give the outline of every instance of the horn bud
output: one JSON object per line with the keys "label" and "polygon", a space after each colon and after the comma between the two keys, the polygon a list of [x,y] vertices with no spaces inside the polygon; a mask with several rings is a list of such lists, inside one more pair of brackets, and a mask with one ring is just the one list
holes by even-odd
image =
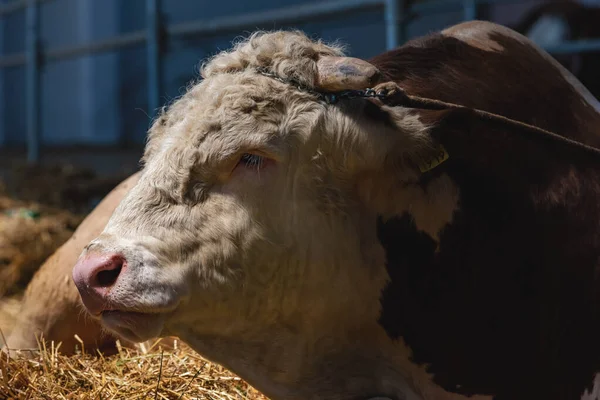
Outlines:
{"label": "horn bud", "polygon": [[380,79],[381,74],[377,68],[368,62],[357,58],[348,57],[323,56],[317,62],[317,78],[316,87],[326,91],[361,90],[372,86]]}

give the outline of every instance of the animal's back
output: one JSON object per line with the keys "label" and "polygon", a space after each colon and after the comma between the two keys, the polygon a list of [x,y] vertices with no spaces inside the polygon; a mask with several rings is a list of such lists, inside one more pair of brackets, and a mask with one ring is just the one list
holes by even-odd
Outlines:
{"label": "animal's back", "polygon": [[[460,199],[451,222],[440,232],[439,241],[418,230],[409,216],[395,218],[379,225],[379,234],[387,253],[391,283],[384,293],[382,323],[390,335],[404,338],[413,351],[415,362],[428,364],[436,382],[449,391],[467,394],[496,394],[498,399],[578,399],[600,368],[600,353],[595,339],[600,334],[597,267],[600,254],[599,226],[600,216],[600,158],[556,142],[534,137],[513,128],[444,111],[420,111],[420,118],[433,126],[432,134],[445,146],[451,158],[425,175],[422,184],[445,174],[458,186]],[[590,94],[579,86],[576,79],[526,39],[512,31],[487,22],[469,22],[412,42],[398,49],[373,58],[372,62],[411,94],[438,99],[488,111],[537,126],[593,146],[600,146],[600,115]]]}

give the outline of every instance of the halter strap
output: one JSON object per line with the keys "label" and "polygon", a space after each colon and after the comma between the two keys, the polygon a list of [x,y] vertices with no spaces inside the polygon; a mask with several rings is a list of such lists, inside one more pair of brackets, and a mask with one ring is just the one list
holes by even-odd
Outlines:
{"label": "halter strap", "polygon": [[335,92],[322,92],[308,87],[293,79],[281,77],[263,68],[258,68],[257,73],[294,86],[300,90],[315,95],[321,100],[329,104],[335,104],[344,99],[367,98],[377,98],[387,105],[418,109],[437,110],[459,110],[473,115],[481,119],[493,121],[517,128],[539,139],[550,139],[571,147],[577,148],[600,158],[600,149],[560,135],[554,132],[500,115],[482,110],[444,101],[409,94],[403,89],[396,85],[395,89],[392,94],[385,90],[376,90],[372,88],[361,90],[350,90]]}

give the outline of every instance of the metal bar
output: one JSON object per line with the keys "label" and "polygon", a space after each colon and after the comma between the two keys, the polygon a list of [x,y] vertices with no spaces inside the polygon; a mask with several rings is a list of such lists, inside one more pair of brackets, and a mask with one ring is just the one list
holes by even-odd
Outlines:
{"label": "metal bar", "polygon": [[146,31],[137,31],[131,33],[89,44],[80,45],[68,48],[48,51],[45,55],[45,60],[52,61],[78,57],[84,55],[90,55],[97,53],[120,49],[121,48],[141,44],[146,41]]}
{"label": "metal bar", "polygon": [[4,68],[21,66],[25,64],[26,62],[26,54],[24,53],[18,53],[20,54],[9,55],[5,55],[7,56],[0,57],[0,68]]}
{"label": "metal bar", "polygon": [[386,49],[390,50],[394,49],[404,42],[405,38],[403,33],[404,29],[404,23],[401,17],[404,1],[400,5],[400,0],[386,0],[384,6],[384,14],[386,33]]}
{"label": "metal bar", "polygon": [[[138,31],[87,45],[76,46],[71,48],[48,51],[45,55],[45,59],[51,61],[69,58],[77,57],[81,55],[88,55],[105,51],[115,50],[123,47],[141,44],[146,41],[146,31]],[[214,20],[219,26],[207,27],[202,27],[203,23],[199,22],[180,24],[168,28],[168,32],[175,31],[174,34],[179,35],[203,34],[205,30],[209,33],[219,33],[232,29],[231,25],[223,23],[228,21]],[[567,41],[546,50],[558,54],[566,54],[584,51],[600,51],[600,40],[595,39],[593,40],[585,40]],[[18,66],[25,63],[26,54],[16,54],[0,57],[0,68]],[[198,26],[198,30],[192,29],[192,24]],[[242,25],[240,29],[245,28]]]}
{"label": "metal bar", "polygon": [[161,50],[160,35],[160,0],[146,0],[147,24],[147,52],[148,96],[148,113],[150,117],[154,116],[155,110],[159,107],[160,79],[161,81],[160,70],[160,54]]}
{"label": "metal bar", "polygon": [[477,18],[477,0],[463,0],[463,19],[466,21],[476,20]]}
{"label": "metal bar", "polygon": [[32,163],[39,161],[40,153],[39,104],[40,106],[40,80],[39,15],[38,2],[35,0],[29,0],[27,5],[26,14],[26,111],[27,151],[27,162]]}
{"label": "metal bar", "polygon": [[570,54],[574,53],[587,52],[600,51],[600,39],[585,39],[587,40],[568,41],[552,46],[544,48],[544,50],[553,55],[558,54]]}
{"label": "metal bar", "polygon": [[170,36],[197,35],[214,35],[248,28],[252,29],[259,25],[274,22],[281,24],[287,24],[328,17],[368,9],[382,7],[386,0],[334,0],[311,3],[236,16],[217,18],[204,21],[197,21],[186,23],[181,23],[168,28],[167,31]]}
{"label": "metal bar", "polygon": [[[0,6],[0,17],[9,14],[25,9],[28,6],[29,0],[16,0],[6,4]],[[53,0],[37,0],[38,4],[44,3]]]}
{"label": "metal bar", "polygon": [[2,16],[16,12],[26,8],[28,4],[28,0],[16,0],[4,5],[0,6],[0,16]]}

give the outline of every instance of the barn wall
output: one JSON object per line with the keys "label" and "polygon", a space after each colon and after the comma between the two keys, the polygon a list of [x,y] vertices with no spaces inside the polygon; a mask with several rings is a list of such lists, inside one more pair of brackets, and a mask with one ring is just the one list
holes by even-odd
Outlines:
{"label": "barn wall", "polygon": [[[10,143],[14,137],[25,136],[25,118],[24,114],[25,106],[24,87],[25,89],[24,68],[11,67],[2,69],[0,77],[2,89],[0,92],[0,110],[1,119],[0,120],[0,134],[3,144]],[[22,53],[25,48],[25,37],[24,32],[25,14],[21,11],[2,18],[1,32],[2,42],[2,55],[8,55]],[[9,1],[3,0],[3,3],[9,3]]]}
{"label": "barn wall", "polygon": [[[150,121],[147,112],[147,78],[145,61],[146,51],[142,45],[108,53],[48,63],[42,71],[41,128],[42,144],[48,146],[142,144]],[[54,0],[41,5],[41,25],[44,50],[63,48],[109,38],[123,33],[145,29],[145,0]],[[187,82],[196,74],[198,65],[202,59],[230,46],[231,41],[242,32],[220,36],[170,39],[163,57],[161,104],[168,103],[180,95]],[[383,11],[373,11],[333,18],[327,21],[308,21],[295,27],[328,40],[340,39],[348,44],[351,55],[368,58],[386,49]],[[240,0],[206,1],[163,0],[163,12],[168,24],[267,10],[316,0]],[[26,143],[25,132],[25,83],[24,67],[0,69],[0,146],[22,146]],[[0,50],[3,55],[19,53],[24,50],[24,10],[0,19]],[[462,21],[462,12],[455,12],[424,17],[408,25],[408,33],[411,38]],[[498,23],[511,22],[538,1],[531,0],[516,5],[492,7],[488,12]],[[261,27],[267,29],[284,27],[275,24]]]}

